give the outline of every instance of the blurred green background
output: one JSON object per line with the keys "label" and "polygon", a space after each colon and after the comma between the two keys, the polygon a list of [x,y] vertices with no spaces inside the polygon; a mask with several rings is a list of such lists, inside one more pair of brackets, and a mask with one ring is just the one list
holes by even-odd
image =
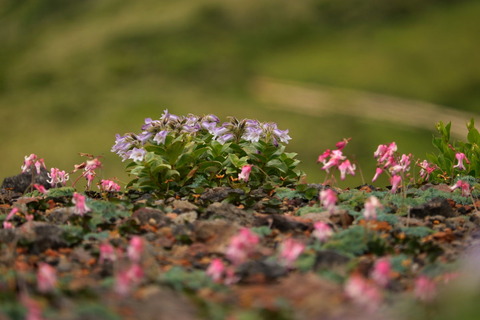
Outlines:
{"label": "blurred green background", "polygon": [[[344,137],[354,138],[344,152],[356,160],[368,182],[373,175],[375,163],[371,155],[378,144],[396,141],[400,152],[411,153],[422,159],[432,149],[431,140],[435,122],[450,114],[443,109],[423,114],[429,105],[418,105],[415,99],[463,111],[458,118],[464,123],[473,115],[477,117],[480,104],[480,18],[480,2],[463,0],[266,0],[221,1],[205,0],[123,1],[115,0],[0,0],[0,177],[18,174],[25,155],[36,153],[45,159],[47,166],[68,170],[84,160],[77,153],[84,152],[104,156],[103,178],[117,177],[125,182],[124,163],[110,151],[116,133],[138,132],[145,117],[158,118],[165,108],[178,115],[215,113],[223,118],[228,115],[277,122],[281,129],[288,128],[293,139],[288,147],[289,151],[298,153],[309,182],[323,182],[323,173],[315,162],[318,155]],[[361,112],[373,100],[382,107],[373,111],[374,115],[388,115],[391,110],[406,110],[383,120]],[[271,82],[289,83],[289,89],[263,90]],[[363,183],[359,174],[341,184],[353,187]],[[424,118],[419,124],[409,126],[408,121],[417,116]],[[343,91],[335,88],[355,89]]]}

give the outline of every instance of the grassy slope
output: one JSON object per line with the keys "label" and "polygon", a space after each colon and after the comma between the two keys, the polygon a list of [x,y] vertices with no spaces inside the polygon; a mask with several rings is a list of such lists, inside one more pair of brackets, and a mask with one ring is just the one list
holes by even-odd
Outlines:
{"label": "grassy slope", "polygon": [[[465,79],[470,80],[480,75],[478,64],[470,57],[477,51],[475,39],[479,23],[469,22],[480,10],[477,4],[460,4],[452,8],[442,7],[395,23],[366,26],[318,33],[306,27],[305,36],[300,36],[304,27],[297,24],[303,8],[293,8],[281,13],[294,26],[292,34],[275,20],[264,22],[252,17],[258,28],[251,30],[247,16],[256,10],[254,2],[248,2],[241,8],[236,5],[204,5],[215,1],[178,1],[127,3],[111,0],[100,3],[90,2],[65,14],[38,19],[28,15],[25,8],[11,12],[3,22],[8,27],[1,35],[9,44],[0,53],[9,59],[0,68],[3,80],[0,95],[0,121],[1,151],[5,156],[0,166],[0,177],[16,173],[24,155],[34,152],[44,157],[48,165],[68,169],[81,160],[76,153],[83,152],[105,155],[105,175],[126,178],[122,171],[123,164],[109,152],[115,134],[138,129],[145,117],[158,117],[165,107],[176,113],[215,113],[222,116],[253,117],[266,121],[278,121],[280,128],[289,128],[293,139],[290,150],[298,152],[313,182],[321,178],[314,162],[317,155],[343,137],[355,137],[346,153],[355,155],[367,177],[371,175],[373,163],[370,156],[377,144],[396,140],[402,152],[412,152],[421,157],[430,147],[430,128],[420,132],[401,127],[342,117],[311,118],[283,111],[273,112],[251,96],[247,89],[250,77],[260,74],[385,92],[435,101],[447,102],[441,95],[447,87],[455,91]],[[459,106],[467,108],[476,100],[475,94],[471,94]],[[462,61],[465,67],[450,62],[452,57]],[[453,38],[459,40],[455,47],[449,43]],[[448,28],[441,24],[449,20]],[[347,184],[361,183],[358,179]]]}

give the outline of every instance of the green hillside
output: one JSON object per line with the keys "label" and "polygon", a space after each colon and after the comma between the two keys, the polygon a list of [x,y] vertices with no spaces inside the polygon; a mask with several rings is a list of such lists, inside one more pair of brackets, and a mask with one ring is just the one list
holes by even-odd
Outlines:
{"label": "green hillside", "polygon": [[[346,152],[355,156],[366,177],[372,177],[374,164],[371,154],[378,144],[395,140],[403,152],[412,152],[420,157],[431,150],[430,141],[436,119],[431,119],[431,125],[422,130],[360,118],[331,114],[315,117],[272,107],[258,98],[250,88],[259,75],[368,91],[428,101],[464,110],[476,111],[480,102],[480,63],[476,57],[480,46],[477,40],[480,29],[480,3],[475,1],[419,0],[397,1],[367,0],[250,1],[145,1],[3,0],[0,5],[0,152],[5,155],[0,165],[0,177],[18,173],[24,155],[34,152],[45,158],[47,165],[68,170],[81,161],[78,151],[104,156],[104,176],[125,179],[121,160],[109,152],[116,132],[138,131],[145,117],[159,117],[165,107],[173,113],[213,113],[223,116],[250,117],[278,123],[280,128],[288,128],[293,138],[289,148],[298,153],[312,182],[323,178],[315,160],[319,153],[344,137],[354,137]],[[360,184],[360,176],[347,181],[347,185]]]}

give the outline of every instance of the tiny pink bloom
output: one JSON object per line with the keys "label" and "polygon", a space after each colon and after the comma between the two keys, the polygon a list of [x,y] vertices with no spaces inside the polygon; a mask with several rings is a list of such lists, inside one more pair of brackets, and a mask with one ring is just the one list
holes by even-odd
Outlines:
{"label": "tiny pink bloom", "polygon": [[237,265],[245,262],[249,255],[254,252],[260,240],[259,236],[254,233],[247,228],[241,228],[239,233],[237,235],[233,236],[228,247],[227,246],[226,254],[227,258],[234,264]]}
{"label": "tiny pink bloom", "polygon": [[75,205],[73,212],[80,215],[83,215],[91,210],[86,204],[86,197],[76,192],[73,195],[72,201]]}
{"label": "tiny pink bloom", "polygon": [[31,166],[34,165],[35,160],[37,159],[37,155],[36,155],[32,153],[28,156],[25,156],[24,161],[24,163],[21,168],[23,173],[30,171]]}
{"label": "tiny pink bloom", "polygon": [[392,186],[391,191],[391,193],[395,193],[397,190],[402,180],[401,176],[397,175],[395,175],[391,177],[390,182]]}
{"label": "tiny pink bloom", "polygon": [[15,228],[13,224],[10,222],[4,221],[3,224],[3,228],[6,229],[13,229]]}
{"label": "tiny pink bloom", "polygon": [[322,205],[327,211],[332,212],[334,211],[337,200],[337,198],[336,194],[333,190],[329,189],[326,189],[321,191],[319,195],[319,199]]}
{"label": "tiny pink bloom", "polygon": [[305,249],[305,245],[302,243],[291,238],[286,239],[281,245],[280,250],[280,257],[279,255],[280,260],[285,266],[290,267],[291,267],[303,251]]}
{"label": "tiny pink bloom", "polygon": [[341,141],[337,143],[336,142],[336,146],[338,150],[342,150],[348,143],[351,139],[352,138],[346,138]]}
{"label": "tiny pink bloom", "polygon": [[370,275],[373,280],[380,286],[385,288],[388,284],[390,280],[391,268],[391,264],[389,260],[385,258],[384,258],[377,260]]}
{"label": "tiny pink bloom", "polygon": [[366,221],[367,220],[375,220],[377,217],[377,210],[383,208],[383,207],[378,198],[374,196],[370,196],[365,202],[363,215]]}
{"label": "tiny pink bloom", "polygon": [[37,174],[40,174],[41,172],[41,167],[45,168],[46,170],[46,166],[43,159],[38,159],[40,160],[36,161],[34,165],[36,169]]}
{"label": "tiny pink bloom", "polygon": [[38,184],[35,184],[33,185],[36,190],[43,194],[47,194],[47,192],[46,188],[42,185]]}
{"label": "tiny pink bloom", "polygon": [[319,155],[319,156],[317,160],[318,163],[323,163],[324,165],[326,164],[326,160],[331,154],[331,150],[329,149],[327,149],[323,154]]}
{"label": "tiny pink bloom", "polygon": [[218,258],[214,258],[211,262],[209,266],[206,271],[206,274],[211,277],[213,281],[218,282],[216,283],[221,282],[226,270],[226,268],[222,260]]}
{"label": "tiny pink bloom", "polygon": [[50,179],[46,181],[53,187],[56,187],[58,183],[64,186],[65,186],[66,182],[69,178],[69,174],[64,171],[57,168],[50,168],[50,173],[46,173]]}
{"label": "tiny pink bloom", "polygon": [[352,165],[349,160],[345,160],[345,161],[341,163],[338,167],[339,170],[341,175],[341,180],[344,180],[347,173],[351,175],[355,175],[355,171],[356,167],[354,164]]}
{"label": "tiny pink bloom", "polygon": [[424,180],[428,180],[432,172],[436,170],[436,166],[429,163],[428,162],[427,160],[423,160],[419,165],[421,168],[420,173],[419,173],[422,179],[423,178]]}
{"label": "tiny pink bloom", "polygon": [[433,300],[435,298],[437,291],[435,282],[426,276],[424,275],[420,275],[415,281],[414,293],[415,297],[422,301],[428,302]]}
{"label": "tiny pink bloom", "polygon": [[103,242],[105,243],[101,243],[99,247],[100,253],[99,262],[101,263],[107,260],[114,261],[116,261],[117,257],[116,255],[115,248],[108,242]]}
{"label": "tiny pink bloom", "polygon": [[99,158],[94,158],[90,160],[85,161],[87,162],[86,163],[84,170],[87,171],[93,171],[97,169],[97,168],[101,168],[102,164],[100,160],[97,159]]}
{"label": "tiny pink bloom", "polygon": [[133,236],[130,241],[127,250],[127,254],[129,258],[131,261],[136,263],[140,262],[141,256],[144,249],[144,242],[142,237],[138,236]]}
{"label": "tiny pink bloom", "polygon": [[456,153],[455,156],[458,162],[455,166],[452,167],[457,168],[460,170],[466,170],[466,168],[463,162],[465,159],[465,161],[468,165],[469,162],[464,153]]}
{"label": "tiny pink bloom", "polygon": [[378,167],[376,168],[376,172],[372,180],[372,182],[376,181],[381,173],[383,172],[383,169]]}
{"label": "tiny pink bloom", "polygon": [[329,172],[329,169],[333,167],[337,167],[340,165],[340,161],[342,161],[346,159],[341,150],[334,150],[331,152],[330,159],[324,164],[325,165],[321,168],[327,172]]}
{"label": "tiny pink bloom", "polygon": [[21,293],[20,300],[22,304],[27,310],[27,312],[24,319],[27,320],[43,320],[41,304],[37,301],[33,299],[26,294],[22,294]]}
{"label": "tiny pink bloom", "polygon": [[99,187],[102,191],[112,192],[116,192],[120,191],[121,187],[113,181],[111,180],[101,180]]}
{"label": "tiny pink bloom", "polygon": [[250,174],[252,169],[252,165],[244,165],[241,170],[241,172],[238,176],[238,179],[243,181],[248,182]]}
{"label": "tiny pink bloom", "polygon": [[13,218],[15,214],[19,212],[19,209],[16,207],[15,207],[11,209],[9,213],[5,219],[5,221],[7,221]]}
{"label": "tiny pink bloom", "polygon": [[118,272],[115,277],[115,292],[120,295],[124,296],[128,295],[135,286],[139,284],[144,276],[144,272],[142,268],[139,264],[132,264],[128,269]]}
{"label": "tiny pink bloom", "polygon": [[322,242],[326,242],[334,233],[331,227],[326,223],[319,221],[314,224],[314,230],[312,233],[312,235]]}
{"label": "tiny pink bloom", "polygon": [[453,186],[449,188],[453,191],[458,188],[460,188],[462,193],[462,196],[469,196],[470,194],[470,186],[468,183],[461,180],[458,180],[454,186]]}
{"label": "tiny pink bloom", "polygon": [[365,308],[368,312],[373,312],[378,309],[382,301],[382,297],[380,292],[378,288],[373,284],[359,274],[354,274],[349,277],[346,283],[344,288],[345,294],[357,304]]}
{"label": "tiny pink bloom", "polygon": [[38,267],[37,276],[37,287],[39,291],[43,293],[50,292],[54,290],[57,284],[57,280],[56,269],[49,264],[45,263],[40,263]]}

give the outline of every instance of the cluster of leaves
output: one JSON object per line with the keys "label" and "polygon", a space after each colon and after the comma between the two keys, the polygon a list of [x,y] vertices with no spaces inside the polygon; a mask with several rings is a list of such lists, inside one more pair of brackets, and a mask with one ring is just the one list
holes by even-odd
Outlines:
{"label": "cluster of leaves", "polygon": [[199,193],[205,188],[223,186],[250,188],[257,188],[261,186],[267,189],[282,186],[290,186],[297,182],[303,173],[295,168],[300,162],[295,159],[296,153],[285,153],[285,145],[290,138],[287,130],[279,130],[275,123],[262,123],[256,120],[229,118],[228,122],[221,124],[218,118],[213,115],[199,117],[191,114],[186,117],[180,117],[165,112],[159,120],[146,119],[140,134],[128,133],[123,136],[118,135],[112,150],[125,160],[131,160],[126,169],[136,177],[127,185],[141,190],[166,195],[176,192],[187,194],[192,191]]}
{"label": "cluster of leaves", "polygon": [[[433,138],[433,145],[438,150],[438,154],[427,154],[427,159],[438,167],[429,178],[434,182],[445,182],[449,183],[459,176],[471,176],[476,178],[480,178],[480,133],[475,127],[473,118],[467,124],[468,133],[467,136],[467,142],[459,141],[451,142],[451,137],[450,133],[451,123],[445,124],[442,122],[437,123],[436,128],[441,136]],[[456,165],[456,154],[462,153],[466,156],[465,164],[465,169]]]}

